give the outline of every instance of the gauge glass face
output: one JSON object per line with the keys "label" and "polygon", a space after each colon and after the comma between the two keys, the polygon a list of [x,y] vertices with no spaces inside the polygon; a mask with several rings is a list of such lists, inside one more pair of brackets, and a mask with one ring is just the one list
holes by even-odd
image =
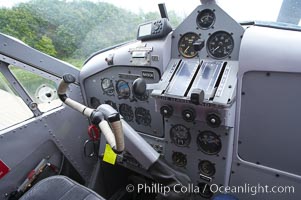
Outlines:
{"label": "gauge glass face", "polygon": [[139,107],[135,109],[135,120],[137,123],[137,124],[145,126],[150,126],[151,124],[151,116],[149,110],[146,109],[141,107]]}
{"label": "gauge glass face", "polygon": [[186,155],[180,152],[173,152],[172,157],[173,164],[179,167],[185,167],[187,163],[187,160]]}
{"label": "gauge glass face", "polygon": [[228,33],[223,31],[213,33],[208,39],[207,42],[207,50],[210,56],[217,59],[222,59],[228,57],[232,53],[234,46],[234,41],[232,36]]}
{"label": "gauge glass face", "polygon": [[202,29],[208,29],[214,24],[215,20],[215,15],[213,11],[209,9],[206,9],[200,12],[199,13],[196,20],[198,27]]}
{"label": "gauge glass face", "polygon": [[197,144],[200,150],[206,154],[210,155],[214,155],[220,152],[222,145],[220,138],[213,132],[209,131],[204,131],[199,134],[197,138]]}
{"label": "gauge glass face", "polygon": [[121,80],[117,81],[116,85],[116,89],[118,96],[119,99],[126,99],[130,97],[130,88],[127,82],[123,81],[124,80]]}
{"label": "gauge glass face", "polygon": [[121,104],[119,107],[119,111],[121,115],[122,115],[125,120],[125,121],[129,122],[133,121],[134,115],[133,110],[132,112],[132,107],[126,104]]}
{"label": "gauge glass face", "polygon": [[105,78],[101,80],[101,87],[103,91],[103,93],[108,95],[110,96],[114,95],[114,88],[112,80],[108,79],[109,78]]}
{"label": "gauge glass face", "polygon": [[187,58],[191,58],[195,57],[198,53],[198,52],[194,50],[193,44],[196,40],[200,39],[199,35],[195,33],[185,33],[180,39],[178,44],[178,48],[179,52],[182,56]]}
{"label": "gauge glass face", "polygon": [[185,147],[189,145],[190,144],[191,136],[188,128],[182,125],[176,125],[172,127],[170,131],[170,135],[172,142],[176,145],[180,147]]}
{"label": "gauge glass face", "polygon": [[199,162],[199,166],[198,166],[201,173],[207,176],[213,176],[215,173],[216,172],[215,165],[211,162],[207,160],[203,160]]}

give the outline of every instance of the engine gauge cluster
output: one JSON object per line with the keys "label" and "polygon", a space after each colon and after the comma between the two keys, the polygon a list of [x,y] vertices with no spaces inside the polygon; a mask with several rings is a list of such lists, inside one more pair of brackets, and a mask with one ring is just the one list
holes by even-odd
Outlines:
{"label": "engine gauge cluster", "polygon": [[209,59],[218,60],[224,59],[237,61],[239,57],[239,49],[242,37],[244,32],[244,28],[222,10],[218,7],[212,6],[207,7],[205,6],[200,6],[173,31],[172,40],[172,58],[187,59],[196,59],[197,56],[201,60]]}

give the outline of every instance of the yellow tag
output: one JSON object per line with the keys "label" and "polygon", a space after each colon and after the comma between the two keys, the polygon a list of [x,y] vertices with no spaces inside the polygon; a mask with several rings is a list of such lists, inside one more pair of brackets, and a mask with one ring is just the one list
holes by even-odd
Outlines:
{"label": "yellow tag", "polygon": [[117,155],[111,148],[109,144],[106,144],[105,150],[104,153],[103,161],[104,161],[113,165],[115,164]]}

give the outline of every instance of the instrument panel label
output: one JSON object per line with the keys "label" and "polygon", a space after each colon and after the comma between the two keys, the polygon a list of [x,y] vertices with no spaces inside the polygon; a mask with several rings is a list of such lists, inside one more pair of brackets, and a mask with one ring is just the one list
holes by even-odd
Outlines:
{"label": "instrument panel label", "polygon": [[8,172],[9,174],[10,169],[1,159],[0,162],[0,179],[2,179]]}
{"label": "instrument panel label", "polygon": [[144,78],[151,79],[155,79],[155,77],[154,72],[150,71],[142,71],[142,77]]}

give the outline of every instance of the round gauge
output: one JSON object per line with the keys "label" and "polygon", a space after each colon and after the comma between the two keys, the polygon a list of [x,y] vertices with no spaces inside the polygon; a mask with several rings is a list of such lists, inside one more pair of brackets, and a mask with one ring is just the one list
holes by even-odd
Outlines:
{"label": "round gauge", "polygon": [[215,15],[213,11],[209,9],[205,9],[200,12],[199,13],[197,16],[196,21],[199,28],[203,29],[207,29],[209,28],[214,24],[215,20]]}
{"label": "round gauge", "polygon": [[109,96],[113,96],[114,94],[114,88],[112,80],[111,80],[107,78],[103,78],[101,81],[101,87],[103,91],[103,93],[109,95]]}
{"label": "round gauge", "polygon": [[198,52],[194,50],[193,44],[196,40],[200,39],[199,35],[195,33],[189,32],[191,33],[187,33],[182,36],[179,41],[178,46],[179,53],[184,57],[188,58],[192,58],[195,57],[198,53]]}
{"label": "round gauge", "polygon": [[186,155],[180,152],[173,152],[172,156],[172,160],[173,164],[179,167],[185,167],[187,163],[187,160]]}
{"label": "round gauge", "polygon": [[108,100],[104,102],[106,103],[104,104],[107,104],[111,106],[117,111],[117,107],[116,103],[112,102],[114,101]]}
{"label": "round gauge", "polygon": [[221,151],[222,144],[220,139],[214,132],[208,131],[204,131],[199,134],[197,138],[197,144],[201,151],[205,153],[205,154],[212,155],[219,153],[220,149]]}
{"label": "round gauge", "polygon": [[130,106],[126,104],[121,104],[119,107],[119,112],[123,117],[125,120],[125,121],[129,122],[133,121],[134,115],[133,111],[132,110],[131,106]]}
{"label": "round gauge", "polygon": [[200,160],[198,167],[201,173],[207,176],[212,176],[214,175],[216,171],[215,166],[216,165],[211,162],[207,160],[202,160],[201,162]]}
{"label": "round gauge", "polygon": [[146,126],[150,126],[151,122],[151,116],[149,110],[144,109],[146,108],[139,107],[135,109],[135,120],[137,123],[137,124]]}
{"label": "round gauge", "polygon": [[214,33],[208,38],[207,43],[207,50],[210,56],[217,59],[222,59],[229,56],[232,52],[234,47],[234,42],[233,37],[228,33],[223,31],[219,31]]}
{"label": "round gauge", "polygon": [[210,188],[211,188],[210,185],[206,184],[208,183],[200,182],[202,183],[198,183],[199,193],[200,191],[199,195],[204,198],[209,199],[213,196],[214,193],[212,192]]}
{"label": "round gauge", "polygon": [[119,99],[126,99],[130,97],[130,88],[128,84],[128,83],[123,80],[118,80],[116,84],[116,89],[118,96]]}
{"label": "round gauge", "polygon": [[170,131],[170,135],[172,142],[176,145],[180,147],[185,147],[189,145],[191,140],[191,136],[188,128],[183,125],[181,125],[179,124],[172,127]]}

